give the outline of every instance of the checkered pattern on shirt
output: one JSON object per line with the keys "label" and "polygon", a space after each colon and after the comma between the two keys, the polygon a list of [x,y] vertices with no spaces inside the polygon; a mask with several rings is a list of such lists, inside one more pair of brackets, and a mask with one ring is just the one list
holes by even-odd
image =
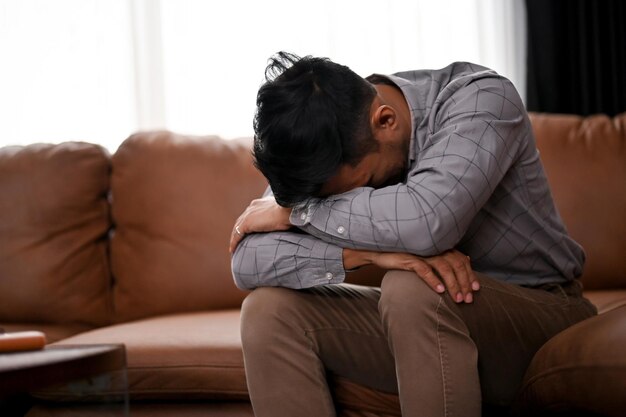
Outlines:
{"label": "checkered pattern on shirt", "polygon": [[313,199],[292,211],[291,222],[308,235],[286,232],[254,235],[246,238],[233,257],[233,272],[238,285],[248,288],[267,285],[277,285],[299,288],[344,280],[340,247],[415,253],[422,256],[431,256],[455,247],[471,257],[473,268],[497,278],[524,285],[564,281],[580,275],[584,256],[581,248],[567,234],[555,209],[523,105],[513,86],[508,80],[485,68],[467,63],[455,63],[441,70],[404,72],[389,77],[403,92],[411,110],[413,132],[411,140],[410,169],[406,182],[379,189],[364,187],[325,199]]}

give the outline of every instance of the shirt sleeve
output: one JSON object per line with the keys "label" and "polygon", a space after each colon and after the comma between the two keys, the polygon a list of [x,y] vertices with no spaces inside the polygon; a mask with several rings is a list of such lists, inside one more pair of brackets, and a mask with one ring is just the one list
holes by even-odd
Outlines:
{"label": "shirt sleeve", "polygon": [[[231,268],[234,280],[239,289],[251,289],[264,286],[276,286],[299,289],[322,285],[342,283],[345,278],[345,272],[343,266],[342,248],[301,232],[282,231],[267,233],[256,233],[245,236],[236,249],[231,260]],[[272,194],[269,187],[264,196]]]}
{"label": "shirt sleeve", "polygon": [[522,102],[510,81],[490,71],[480,75],[458,77],[441,90],[427,118],[428,134],[422,139],[418,138],[416,162],[408,176],[407,182],[378,189],[364,187],[324,199],[312,199],[292,211],[290,221],[304,231],[325,241],[343,247],[384,251],[401,251],[423,256],[432,256],[455,247],[464,235],[472,220],[491,195],[517,157],[522,144],[526,144],[531,128]]}

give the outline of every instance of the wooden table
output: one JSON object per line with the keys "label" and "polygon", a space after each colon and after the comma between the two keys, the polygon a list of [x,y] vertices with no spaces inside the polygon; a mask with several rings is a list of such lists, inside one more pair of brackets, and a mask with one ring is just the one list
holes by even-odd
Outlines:
{"label": "wooden table", "polygon": [[124,344],[103,344],[101,345],[58,345],[46,346],[43,350],[8,353],[0,353],[0,399],[6,400],[5,405],[13,397],[43,388],[118,371],[124,371],[126,367],[126,357]]}

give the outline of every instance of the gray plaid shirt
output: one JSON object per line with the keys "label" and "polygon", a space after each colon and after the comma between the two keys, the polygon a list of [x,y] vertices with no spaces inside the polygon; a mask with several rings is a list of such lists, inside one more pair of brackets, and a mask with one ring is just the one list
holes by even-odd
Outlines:
{"label": "gray plaid shirt", "polygon": [[248,289],[263,286],[301,288],[343,282],[345,275],[342,259],[342,248],[349,248],[412,253],[421,256],[432,256],[454,248],[470,256],[473,269],[510,283],[532,285],[571,280],[581,275],[584,256],[582,248],[568,236],[554,205],[524,106],[511,82],[491,70],[469,63],[454,63],[440,70],[422,70],[398,73],[387,77],[401,89],[409,105],[412,119],[412,133],[407,182],[378,189],[363,187],[324,199],[311,198],[307,203],[293,209],[290,220],[296,231],[250,234],[242,240],[232,258],[233,276],[238,287]]}

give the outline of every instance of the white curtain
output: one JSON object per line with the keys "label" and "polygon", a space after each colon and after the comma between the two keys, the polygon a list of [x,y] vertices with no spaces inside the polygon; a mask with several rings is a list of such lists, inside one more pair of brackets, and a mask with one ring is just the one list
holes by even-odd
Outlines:
{"label": "white curtain", "polygon": [[0,0],[0,145],[45,141],[82,140],[101,143],[113,151],[126,136],[137,130],[165,128],[182,133],[217,134],[227,137],[251,135],[256,93],[262,81],[268,57],[281,49],[304,55],[326,56],[351,68],[364,77],[373,72],[385,73],[418,68],[439,68],[457,60],[467,60],[490,67],[511,79],[520,91],[524,92],[525,18],[522,0],[319,0],[315,2],[292,0],[239,0],[219,1],[193,0]]}

